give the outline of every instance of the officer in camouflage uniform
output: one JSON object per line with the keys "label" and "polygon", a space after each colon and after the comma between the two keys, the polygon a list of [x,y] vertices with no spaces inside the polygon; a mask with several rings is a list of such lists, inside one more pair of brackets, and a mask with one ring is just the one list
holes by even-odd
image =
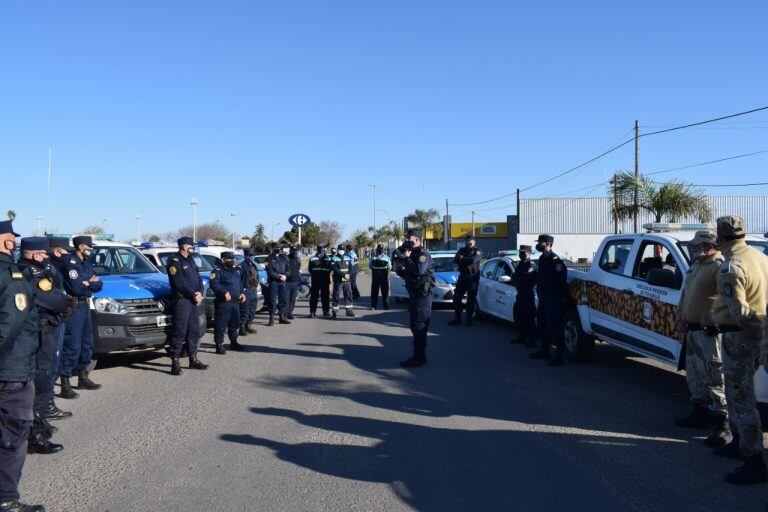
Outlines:
{"label": "officer in camouflage uniform", "polygon": [[712,321],[723,334],[724,371],[726,400],[733,429],[733,441],[727,445],[714,448],[715,453],[722,456],[746,459],[745,464],[725,476],[726,481],[737,484],[765,483],[767,472],[763,454],[762,426],[757,407],[753,379],[765,334],[766,306],[768,302],[768,261],[762,253],[746,244],[743,218],[731,216],[717,218],[718,244],[725,258],[718,275],[718,295],[712,313]]}
{"label": "officer in camouflage uniform", "polygon": [[721,335],[710,329],[705,330],[701,321],[711,310],[717,297],[717,277],[724,259],[717,247],[717,235],[712,231],[697,231],[691,243],[693,262],[687,273],[684,286],[677,309],[677,325],[680,332],[685,334],[685,361],[686,379],[693,404],[693,411],[689,416],[675,419],[676,424],[683,427],[704,429],[713,423],[714,429],[711,436],[705,440],[705,445],[712,447],[726,444],[731,438],[726,405],[721,354],[722,350]]}

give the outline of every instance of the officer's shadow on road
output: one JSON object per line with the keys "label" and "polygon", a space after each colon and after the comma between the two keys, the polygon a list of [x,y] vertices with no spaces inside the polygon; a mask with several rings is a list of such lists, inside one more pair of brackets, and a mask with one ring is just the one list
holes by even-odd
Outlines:
{"label": "officer's shadow on road", "polygon": [[[580,510],[575,504],[589,504],[589,511],[623,510],[616,497],[596,489],[591,475],[584,473],[572,459],[558,458],[558,464],[549,464],[543,457],[550,456],[555,443],[558,450],[592,451],[604,438],[600,435],[531,432],[523,428],[509,429],[468,430],[437,422],[429,425],[331,414],[307,414],[289,409],[252,407],[249,411],[260,416],[282,417],[318,431],[333,432],[367,438],[369,443],[340,444],[313,442],[296,443],[272,440],[252,435],[228,433],[220,436],[223,441],[267,448],[283,461],[323,474],[351,480],[387,484],[402,501],[420,511],[440,510]],[[676,455],[675,443],[644,439],[632,439],[601,450],[634,449],[643,444],[670,444],[670,458]],[[335,435],[321,438],[337,439]]]}
{"label": "officer's shadow on road", "polygon": [[154,371],[164,373],[170,372],[170,361],[166,353],[155,350],[145,350],[143,351],[124,353],[112,353],[99,355],[96,370],[106,369],[118,367],[125,367],[138,370],[147,371]]}

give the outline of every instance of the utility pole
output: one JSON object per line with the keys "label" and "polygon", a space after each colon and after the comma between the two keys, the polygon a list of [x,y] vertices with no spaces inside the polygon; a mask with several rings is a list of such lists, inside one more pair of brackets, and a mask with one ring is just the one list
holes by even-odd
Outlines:
{"label": "utility pole", "polygon": [[449,230],[449,225],[448,221],[449,217],[449,205],[447,197],[445,203],[445,211],[444,234],[444,242],[446,250],[448,247],[450,235]]}
{"label": "utility pole", "polygon": [[522,221],[521,214],[520,191],[519,187],[516,190],[516,201],[517,207],[516,205],[517,221],[517,234],[519,234],[521,230]]}
{"label": "utility pole", "polygon": [[193,242],[197,243],[196,234],[196,209],[199,203],[197,198],[192,198],[191,204],[193,209]]}
{"label": "utility pole", "polygon": [[[637,181],[639,178],[639,123],[636,119],[634,130],[635,134],[634,141],[635,158],[634,159],[634,176]],[[635,184],[634,191],[633,216],[634,222],[634,232],[638,233],[638,189],[637,184]]]}
{"label": "utility pole", "polygon": [[137,231],[137,241],[140,245],[141,241],[141,220],[142,218],[140,213],[137,213],[135,219],[136,219]]}
{"label": "utility pole", "polygon": [[613,214],[614,220],[614,234],[618,234],[618,219],[616,215],[615,209],[618,205],[617,182],[617,175],[615,172],[612,180],[613,190],[614,202],[613,200],[614,206],[614,210]]}
{"label": "utility pole", "polygon": [[42,226],[43,216],[42,214],[38,214],[37,216],[36,214],[37,228],[37,233],[35,233],[39,236],[41,236],[44,234],[42,230]]}
{"label": "utility pole", "polygon": [[475,233],[475,211],[473,210],[471,211],[472,221],[472,234],[474,237]]}
{"label": "utility pole", "polygon": [[237,214],[234,210],[231,214],[232,220],[232,249],[234,252],[235,248],[236,226],[236,222]]}
{"label": "utility pole", "polygon": [[373,229],[374,235],[375,235],[377,227],[376,222],[376,191],[377,185],[375,184],[370,184],[367,186],[372,187],[373,191]]}

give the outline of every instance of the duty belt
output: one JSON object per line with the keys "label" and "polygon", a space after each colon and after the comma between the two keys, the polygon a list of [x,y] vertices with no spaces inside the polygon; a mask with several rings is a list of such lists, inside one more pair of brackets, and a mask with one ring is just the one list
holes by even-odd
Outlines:
{"label": "duty belt", "polygon": [[715,327],[719,333],[737,332],[741,332],[741,328],[738,326],[734,325],[723,325]]}

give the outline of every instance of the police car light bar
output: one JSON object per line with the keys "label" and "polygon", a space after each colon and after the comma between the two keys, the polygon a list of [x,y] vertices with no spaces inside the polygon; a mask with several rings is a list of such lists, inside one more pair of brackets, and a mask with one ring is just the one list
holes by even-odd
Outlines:
{"label": "police car light bar", "polygon": [[647,223],[642,226],[644,230],[657,232],[662,231],[679,231],[702,230],[715,230],[715,225],[708,223]]}

